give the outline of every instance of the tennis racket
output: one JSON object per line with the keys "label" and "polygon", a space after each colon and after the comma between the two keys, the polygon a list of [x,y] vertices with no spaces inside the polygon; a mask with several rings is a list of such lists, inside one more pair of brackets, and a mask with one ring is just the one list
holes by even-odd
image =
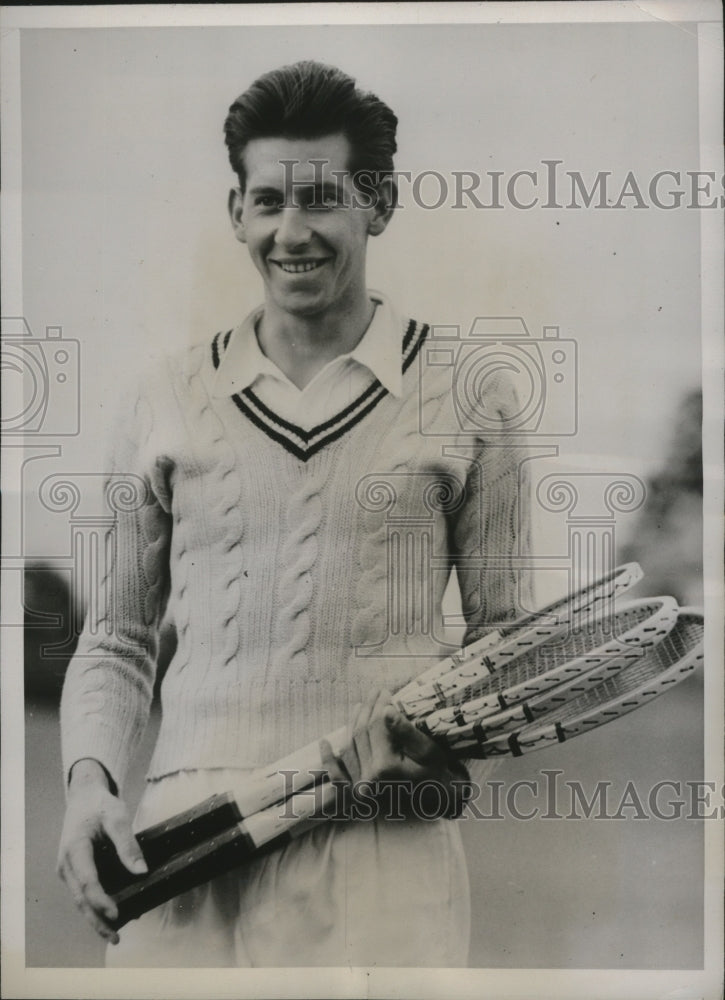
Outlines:
{"label": "tennis racket", "polygon": [[[421,718],[446,702],[446,692],[475,691],[475,680],[482,681],[494,670],[549,640],[572,630],[582,636],[611,601],[641,580],[643,575],[640,565],[633,562],[621,566],[572,593],[489,634],[442,660],[397,693],[399,707],[409,719]],[[345,779],[336,763],[350,739],[349,727],[343,726],[323,740],[317,740],[271,764],[254,770],[233,793],[212,796],[197,807],[178,814],[178,823],[170,820],[139,835],[142,851],[158,863],[193,842],[200,841],[242,819],[283,801],[318,782],[320,772],[330,772],[333,778]],[[127,880],[126,870],[115,858],[115,852],[108,843],[98,848],[99,859],[111,885]]]}
{"label": "tennis racket", "polygon": [[664,639],[677,622],[678,608],[674,598],[663,597],[629,602],[619,606],[613,614],[602,617],[585,630],[570,630],[558,640],[553,639],[509,661],[501,670],[470,685],[452,687],[444,707],[420,719],[420,727],[431,736],[444,732],[454,724],[462,728],[486,720],[487,730],[532,722],[536,716],[614,674],[628,664],[641,658],[646,650]]}
{"label": "tennis racket", "polygon": [[[489,736],[466,735],[456,725],[436,735],[456,754],[467,757],[517,756],[577,737],[625,715],[675,686],[691,674],[703,658],[703,616],[694,609],[681,609],[673,628],[657,643],[648,644],[643,654],[629,660],[613,676],[601,676],[589,689],[544,712],[536,722],[514,732]],[[125,872],[125,882],[113,895],[119,911],[114,925],[116,929],[155,906],[271,850],[278,849],[335,813],[338,791],[334,782],[324,781],[313,790],[295,794],[283,805],[279,803],[248,817],[236,819],[225,828],[152,866],[149,874],[138,879]],[[185,813],[169,821],[179,829],[179,820]],[[165,823],[144,833],[160,832]],[[188,825],[184,832],[188,846]]]}
{"label": "tennis racket", "polygon": [[[663,641],[649,650],[643,659],[632,663],[615,676],[608,678],[570,702],[565,703],[508,739],[508,752],[515,756],[540,749],[552,743],[560,743],[593,730],[631,712],[664,693],[688,677],[704,660],[703,646],[704,626],[702,614],[695,609],[681,609],[676,626]],[[483,756],[492,756],[482,746]]]}
{"label": "tennis racket", "polygon": [[452,692],[471,687],[476,680],[482,680],[514,658],[573,628],[583,631],[612,607],[615,599],[642,579],[643,574],[639,565],[633,562],[621,566],[579,589],[532,613],[527,614],[467,645],[434,665],[407,685],[397,693],[397,704],[409,718],[420,717],[443,705]]}
{"label": "tennis racket", "polygon": [[[183,833],[185,848],[155,864],[150,861],[159,845],[152,837],[137,836],[150,868],[147,876],[134,877],[125,869],[116,875],[116,886],[106,887],[105,873],[100,874],[104,887],[113,896],[118,912],[116,921],[109,921],[116,930],[151,909],[255,858],[282,847],[303,834],[322,820],[329,819],[337,801],[338,787],[330,782],[319,785],[311,792],[291,796],[282,809],[279,803],[244,819],[239,818],[208,837],[194,842],[195,829],[181,823],[182,813],[172,819],[177,833]],[[233,793],[225,793],[223,806],[233,808]],[[155,830],[162,836],[163,823]],[[150,842],[152,851],[147,857]],[[204,802],[197,809],[203,810]]]}
{"label": "tennis racket", "polygon": [[[550,671],[558,673],[560,684],[540,690],[516,708],[524,714],[523,720],[510,713],[504,722],[485,715],[486,727],[466,702],[457,709],[471,717],[465,724],[437,717],[434,737],[460,757],[516,756],[587,732],[638,707],[688,676],[702,659],[702,616],[693,610],[677,611],[672,598],[633,602],[618,611],[613,622],[603,619],[593,635],[611,633],[613,624],[617,639],[578,650],[578,660],[566,660],[561,644],[551,643],[557,654],[549,657]],[[339,791],[334,778],[342,776],[336,760],[344,748],[350,730],[346,728],[315,744],[312,774],[305,781],[318,784],[314,792],[293,790],[284,808],[281,799],[245,817],[239,806],[240,801],[251,801],[248,782],[233,791],[217,796],[137,835],[151,872],[137,880],[116,859],[96,857],[103,884],[116,900],[119,910],[117,928],[149,909],[265,851],[276,848],[330,815],[329,810]],[[288,765],[293,771],[305,762],[295,753],[271,766],[269,773]],[[415,723],[428,732],[433,716]],[[535,658],[547,663],[547,650],[543,646]],[[520,690],[520,681],[509,667],[509,677]],[[575,677],[566,671],[566,663],[575,663]],[[547,671],[533,671],[534,680],[538,682]],[[532,653],[521,653],[531,667]],[[302,752],[306,760],[311,759],[309,746]]]}

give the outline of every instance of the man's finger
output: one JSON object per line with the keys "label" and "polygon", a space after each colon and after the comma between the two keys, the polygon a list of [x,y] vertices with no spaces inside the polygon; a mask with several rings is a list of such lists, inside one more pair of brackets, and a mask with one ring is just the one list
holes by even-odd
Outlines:
{"label": "man's finger", "polygon": [[107,820],[104,826],[106,833],[111,840],[121,861],[128,870],[134,874],[141,875],[148,872],[148,868],[138,843],[132,832],[130,825],[125,818],[116,818],[112,820]]}
{"label": "man's finger", "polygon": [[386,689],[381,689],[375,697],[370,718],[371,720],[385,717],[387,710],[394,707],[393,702],[392,695],[390,691]]}
{"label": "man's finger", "polygon": [[118,933],[106,923],[85,898],[81,896],[77,903],[79,909],[85,918],[97,933],[103,938],[113,944],[118,944],[120,939]]}
{"label": "man's finger", "polygon": [[72,892],[77,888],[96,913],[105,915],[109,920],[113,920],[117,915],[117,908],[111,897],[106,894],[99,880],[94,860],[91,840],[83,839],[69,853],[70,864],[67,869],[67,880]]}
{"label": "man's finger", "polygon": [[373,767],[374,746],[371,740],[371,729],[379,699],[377,692],[359,706],[353,725],[353,732],[352,747],[355,757],[354,765],[356,773],[350,772],[356,780],[369,777]]}
{"label": "man's finger", "polygon": [[[88,894],[89,886],[84,886],[77,877],[71,865],[67,864],[64,868],[62,877],[68,886],[76,906],[96,932],[105,939],[115,944],[118,943],[119,938],[117,933],[107,921],[115,919],[117,915],[117,910],[113,901],[106,896],[98,885],[102,897],[95,899],[89,899]],[[110,905],[107,909],[101,905],[99,913],[97,908],[104,896]]]}
{"label": "man's finger", "polygon": [[444,751],[432,740],[407,719],[403,714],[391,705],[385,711],[385,723],[396,746],[400,751],[417,762],[426,765],[443,763],[445,756]]}
{"label": "man's finger", "polygon": [[353,733],[356,734],[366,731],[376,708],[380,695],[376,692],[364,702],[359,705],[353,725]]}
{"label": "man's finger", "polygon": [[394,775],[402,759],[402,754],[397,744],[391,737],[390,731],[386,720],[389,712],[393,710],[392,697],[389,691],[382,689],[377,698],[368,725],[368,730],[373,762],[373,770],[375,774],[382,777]]}

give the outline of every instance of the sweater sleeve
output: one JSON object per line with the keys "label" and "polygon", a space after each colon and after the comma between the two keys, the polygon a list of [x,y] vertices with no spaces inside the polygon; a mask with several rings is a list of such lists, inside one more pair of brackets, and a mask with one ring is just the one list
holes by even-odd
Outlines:
{"label": "sweater sleeve", "polygon": [[[462,611],[467,625],[463,645],[474,641],[504,622],[509,621],[534,608],[533,575],[528,558],[531,552],[531,518],[528,450],[523,439],[506,430],[511,417],[520,411],[513,383],[503,379],[491,386],[484,401],[487,430],[478,436],[465,484],[463,498],[453,525],[453,553],[461,596]],[[500,765],[500,758],[466,760],[473,784],[474,797]]]}
{"label": "sweater sleeve", "polygon": [[475,449],[465,484],[464,496],[453,527],[453,549],[464,617],[467,625],[464,644],[472,642],[500,624],[533,609],[532,569],[525,565],[531,552],[531,519],[528,451],[523,437],[510,431],[511,419],[519,410],[515,388],[509,380],[501,378],[490,389],[482,403],[485,414],[485,428],[475,440]]}
{"label": "sweater sleeve", "polygon": [[106,501],[115,512],[114,524],[106,538],[108,556],[105,575],[99,586],[97,599],[90,601],[83,630],[66,676],[60,707],[62,756],[66,786],[73,763],[86,756],[99,760],[119,789],[123,784],[130,763],[148,721],[156,666],[158,631],[168,595],[171,524],[169,496],[153,457],[154,421],[149,392],[141,392],[129,398],[119,419],[106,486]]}

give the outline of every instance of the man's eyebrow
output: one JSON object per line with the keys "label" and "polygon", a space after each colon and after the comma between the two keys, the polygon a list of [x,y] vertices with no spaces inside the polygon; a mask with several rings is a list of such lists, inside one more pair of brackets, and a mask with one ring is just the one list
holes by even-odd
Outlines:
{"label": "man's eyebrow", "polygon": [[283,188],[269,184],[253,186],[249,190],[249,194],[281,194]]}
{"label": "man's eyebrow", "polygon": [[255,200],[261,198],[274,198],[279,201],[300,207],[308,207],[322,206],[326,200],[333,198],[339,202],[345,203],[345,190],[341,178],[326,179],[321,182],[310,179],[309,181],[295,180],[288,191],[284,185],[277,185],[273,183],[258,184],[249,188],[248,193],[251,198]]}
{"label": "man's eyebrow", "polygon": [[341,192],[342,184],[341,177],[320,182],[308,181],[295,181],[293,186],[295,191],[303,191],[308,194],[312,194],[316,197],[323,195],[333,194],[337,195]]}

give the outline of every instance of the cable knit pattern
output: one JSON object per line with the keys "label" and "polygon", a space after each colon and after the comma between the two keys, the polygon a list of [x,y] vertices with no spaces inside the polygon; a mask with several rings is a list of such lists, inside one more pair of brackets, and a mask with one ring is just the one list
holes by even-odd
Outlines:
{"label": "cable knit pattern", "polygon": [[198,407],[189,426],[189,433],[199,434],[203,441],[207,441],[214,456],[213,467],[214,476],[205,493],[205,505],[208,509],[210,518],[222,525],[223,535],[222,545],[223,569],[220,581],[221,600],[219,609],[223,638],[219,665],[225,668],[234,662],[239,653],[240,633],[238,617],[240,605],[239,559],[242,551],[244,524],[241,515],[241,484],[234,451],[226,438],[223,424],[213,409],[201,376],[201,367],[208,354],[207,345],[199,345],[191,351],[193,360],[188,370],[187,379],[191,397]]}
{"label": "cable knit pattern", "polygon": [[[403,614],[397,604],[385,606],[383,616],[380,607],[381,596],[391,596],[393,583],[389,575],[389,516],[404,525],[424,513],[423,492],[430,477],[425,475],[426,461],[440,449],[440,443],[422,434],[420,429],[429,430],[441,410],[444,398],[450,391],[450,373],[438,373],[429,380],[422,400],[417,392],[411,390],[404,399],[394,422],[381,429],[383,438],[375,444],[372,460],[374,473],[369,486],[358,499],[366,508],[361,532],[360,573],[356,590],[356,606],[352,629],[352,642],[357,647],[370,645],[370,622],[377,622],[378,633],[383,627],[394,628]],[[430,664],[416,657],[409,644],[410,637],[403,628],[397,642],[399,660],[387,660],[385,686],[394,691]],[[440,654],[440,647],[430,643],[427,655],[434,657]],[[418,380],[418,370],[415,366],[406,378],[414,383]],[[413,615],[421,609],[413,596]],[[385,648],[378,654],[385,664]],[[438,604],[442,598],[442,589],[437,596]]]}
{"label": "cable knit pattern", "polygon": [[[521,583],[515,566],[485,573],[491,552],[505,561],[525,551],[528,508],[518,489],[522,448],[501,438],[485,441],[460,429],[450,400],[451,370],[428,364],[416,356],[426,329],[407,321],[401,333],[401,357],[415,359],[404,368],[402,397],[393,396],[377,383],[320,428],[305,433],[261,408],[251,416],[231,397],[214,397],[215,356],[210,344],[199,345],[147,377],[131,428],[117,449],[114,467],[141,477],[148,493],[140,510],[118,516],[116,582],[116,634],[95,636],[89,623],[68,673],[61,707],[65,768],[82,756],[99,758],[120,786],[148,713],[157,631],[163,611],[176,625],[180,642],[161,686],[162,723],[149,774],[151,779],[185,769],[266,764],[348,721],[352,705],[380,687],[397,688],[441,654],[440,607],[452,560],[457,560],[466,613],[472,627],[515,613]],[[225,338],[218,337],[217,351],[225,351]]]}
{"label": "cable knit pattern", "polygon": [[494,414],[498,419],[498,426],[486,435],[475,437],[476,450],[466,485],[466,499],[456,523],[453,537],[454,553],[468,554],[468,561],[462,560],[458,563],[458,576],[463,610],[469,625],[464,642],[472,641],[497,624],[512,619],[517,609],[533,611],[532,572],[516,569],[514,560],[530,552],[530,517],[528,501],[529,481],[526,449],[519,438],[506,430],[506,419],[520,410],[513,385],[499,378],[491,383],[485,403],[489,426],[494,424]]}
{"label": "cable knit pattern", "polygon": [[282,636],[287,640],[277,654],[277,659],[285,670],[290,669],[304,677],[307,672],[307,650],[311,632],[310,609],[314,586],[312,572],[317,559],[322,515],[321,492],[326,471],[326,467],[314,475],[306,475],[290,498],[286,516],[288,533],[281,551],[281,572],[278,601],[281,611],[280,623]]}
{"label": "cable knit pattern", "polygon": [[[100,760],[119,785],[123,782],[128,764],[139,742],[147,721],[152,694],[157,628],[163,613],[167,592],[170,526],[168,517],[153,490],[149,478],[141,477],[144,484],[139,503],[116,503],[117,516],[108,549],[110,556],[99,593],[107,598],[92,603],[88,619],[66,679],[61,707],[64,758],[68,769],[76,759],[89,755]],[[132,417],[119,424],[108,489],[109,498],[127,476],[137,476],[142,454],[148,450],[153,427],[151,408],[143,396],[127,402],[125,409]],[[91,619],[94,606],[100,613]],[[89,751],[88,733],[93,734]]]}

